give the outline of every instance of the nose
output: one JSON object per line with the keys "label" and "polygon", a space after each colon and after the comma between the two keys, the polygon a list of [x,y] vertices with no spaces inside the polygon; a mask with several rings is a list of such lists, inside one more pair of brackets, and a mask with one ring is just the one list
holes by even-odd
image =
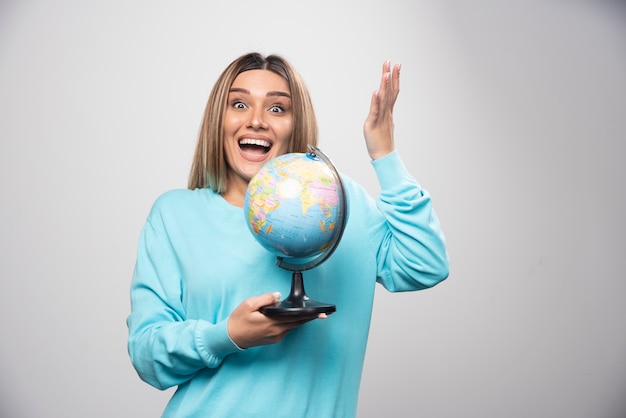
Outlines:
{"label": "nose", "polygon": [[259,129],[263,129],[267,128],[267,126],[264,115],[264,109],[261,107],[256,107],[250,110],[250,117],[248,123],[249,127],[256,130]]}

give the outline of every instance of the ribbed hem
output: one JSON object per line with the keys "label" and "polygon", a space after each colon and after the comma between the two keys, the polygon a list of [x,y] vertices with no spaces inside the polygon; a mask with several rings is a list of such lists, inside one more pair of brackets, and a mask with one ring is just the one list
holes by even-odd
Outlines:
{"label": "ribbed hem", "polygon": [[208,367],[217,367],[227,355],[244,350],[234,343],[228,335],[227,326],[228,321],[227,319],[217,324],[212,324],[206,321],[199,320],[196,329],[196,341],[199,351],[205,360]]}
{"label": "ribbed hem", "polygon": [[393,187],[403,180],[410,176],[409,172],[396,149],[390,153],[383,157],[372,161],[371,162],[376,172],[380,185],[382,191]]}

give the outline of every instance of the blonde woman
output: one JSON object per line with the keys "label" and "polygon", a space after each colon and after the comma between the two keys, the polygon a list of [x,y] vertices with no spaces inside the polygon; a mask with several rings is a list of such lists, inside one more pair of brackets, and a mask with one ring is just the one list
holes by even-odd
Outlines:
{"label": "blonde woman", "polygon": [[372,98],[363,129],[366,146],[380,183],[381,194],[375,200],[350,178],[341,176],[349,203],[349,219],[338,248],[325,263],[307,272],[307,289],[321,299],[337,304],[337,313],[302,317],[269,317],[258,310],[275,303],[290,290],[291,273],[276,266],[275,259],[253,239],[244,221],[243,201],[248,182],[264,163],[284,153],[308,151],[307,144],[317,145],[317,124],[310,96],[298,74],[283,57],[250,53],[235,59],[218,78],[207,103],[187,189],[168,191],[157,199],[149,215],[139,241],[137,260],[131,287],[131,312],[128,318],[129,336],[128,344],[131,361],[142,379],[160,389],[178,386],[163,415],[167,417],[354,417],[376,283],[393,292],[420,290],[433,286],[448,277],[448,259],[444,238],[429,195],[408,172],[393,144],[393,109],[399,90],[400,66],[384,62],[380,85]]}

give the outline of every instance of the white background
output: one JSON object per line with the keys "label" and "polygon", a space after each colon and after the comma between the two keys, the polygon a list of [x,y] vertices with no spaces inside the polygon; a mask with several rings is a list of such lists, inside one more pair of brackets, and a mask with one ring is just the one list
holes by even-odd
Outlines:
{"label": "white background", "polygon": [[403,63],[400,96],[395,113],[397,146],[412,172],[431,193],[449,243],[452,276],[438,287],[421,293],[391,294],[378,290],[359,403],[359,417],[514,417],[623,418],[626,414],[626,258],[625,254],[626,28],[625,9],[619,1],[358,1],[272,2],[4,0],[0,3],[0,411],[1,417],[158,417],[170,395],[141,382],[130,365],[126,350],[128,292],[139,232],[153,200],[164,191],[185,186],[201,115],[210,89],[219,73],[232,59],[250,50],[284,55],[297,67],[312,93],[321,129],[321,146],[339,168],[377,194],[376,182],[362,140],[361,127],[384,60]]}

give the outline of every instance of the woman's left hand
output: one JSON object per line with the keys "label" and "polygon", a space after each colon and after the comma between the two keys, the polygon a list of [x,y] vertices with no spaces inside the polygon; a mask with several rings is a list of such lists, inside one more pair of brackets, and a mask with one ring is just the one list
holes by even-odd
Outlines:
{"label": "woman's left hand", "polygon": [[393,110],[399,91],[399,86],[400,64],[396,64],[392,69],[389,61],[386,61],[383,65],[382,77],[379,89],[372,94],[370,109],[363,128],[365,140],[368,152],[373,161],[388,154],[394,150],[394,135]]}

